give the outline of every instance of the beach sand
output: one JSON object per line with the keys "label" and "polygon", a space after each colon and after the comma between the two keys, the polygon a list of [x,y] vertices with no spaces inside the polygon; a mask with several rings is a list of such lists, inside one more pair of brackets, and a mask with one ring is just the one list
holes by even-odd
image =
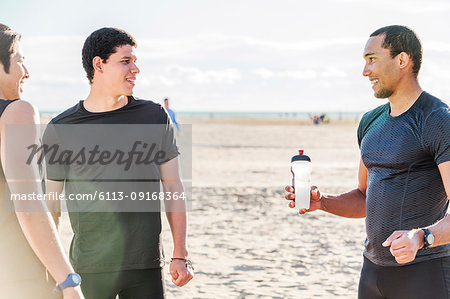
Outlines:
{"label": "beach sand", "polygon": [[[298,215],[296,211],[287,207],[284,188],[291,180],[290,159],[301,148],[311,157],[313,164],[312,182],[324,193],[338,193],[357,187],[357,170],[359,162],[359,153],[356,137],[357,122],[352,121],[315,126],[290,120],[230,120],[186,119],[180,121],[192,124],[192,210],[189,214],[189,252],[196,271],[195,277],[186,287],[178,288],[171,282],[167,264],[164,270],[167,298],[356,298],[365,236],[364,219],[345,219],[318,211],[305,215]],[[172,241],[169,226],[164,216],[163,241],[167,262],[172,255]],[[62,233],[64,244],[68,246],[71,235],[67,214],[63,218]]]}

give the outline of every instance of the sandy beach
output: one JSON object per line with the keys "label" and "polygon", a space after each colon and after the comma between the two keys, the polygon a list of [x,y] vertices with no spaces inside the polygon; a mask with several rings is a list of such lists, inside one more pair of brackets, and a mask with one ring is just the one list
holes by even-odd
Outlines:
{"label": "sandy beach", "polygon": [[[185,119],[181,122],[192,124],[192,173],[192,210],[189,214],[189,250],[197,275],[187,286],[181,288],[174,286],[169,277],[167,264],[165,268],[167,298],[356,298],[365,232],[363,219],[345,219],[317,211],[307,215],[298,215],[296,211],[287,207],[284,188],[291,180],[289,168],[290,158],[301,148],[311,157],[313,164],[312,182],[326,193],[338,193],[354,188],[357,184],[357,171],[359,156],[356,138],[357,123],[353,121],[315,126],[290,120],[231,120]],[[164,220],[164,244],[166,261],[171,260],[172,244],[168,222]],[[62,236],[67,247],[71,236],[67,213],[63,218]]]}

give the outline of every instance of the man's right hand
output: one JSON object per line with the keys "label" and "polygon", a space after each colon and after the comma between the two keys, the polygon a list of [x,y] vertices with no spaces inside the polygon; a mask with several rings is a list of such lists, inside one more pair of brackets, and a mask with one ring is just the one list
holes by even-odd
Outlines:
{"label": "man's right hand", "polygon": [[179,287],[181,287],[188,283],[194,276],[194,270],[190,263],[189,265],[184,261],[177,260],[173,260],[170,264],[170,273],[172,277],[172,282]]}
{"label": "man's right hand", "polygon": [[[318,209],[321,209],[321,200],[322,198],[319,190],[316,186],[312,186],[311,188],[310,195],[310,208],[308,209],[300,209],[299,212],[301,214],[305,214],[305,213],[314,211]],[[285,196],[286,200],[290,200],[289,205],[290,209],[295,207],[295,195],[293,186],[289,185],[285,187],[285,191],[289,193]]]}

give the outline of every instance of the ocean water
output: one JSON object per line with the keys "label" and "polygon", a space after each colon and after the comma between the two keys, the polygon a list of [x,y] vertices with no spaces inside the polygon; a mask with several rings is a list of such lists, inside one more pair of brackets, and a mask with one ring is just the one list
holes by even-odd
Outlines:
{"label": "ocean water", "polygon": [[[284,118],[297,119],[309,119],[315,115],[319,115],[326,114],[323,112],[281,112],[283,111],[275,112],[247,112],[243,111],[239,112],[225,111],[175,111],[177,117],[186,118],[251,118],[274,119]],[[364,112],[359,111],[355,111],[351,112],[345,111],[347,112],[333,112],[325,113],[332,119],[358,119],[362,116]],[[45,117],[53,117],[57,115],[63,111],[41,111],[41,115]]]}
{"label": "ocean water", "polygon": [[[216,111],[206,112],[204,111],[200,112],[196,112],[180,111],[175,114],[179,117],[200,118],[272,118],[290,118],[307,119],[312,117],[315,115],[319,115],[326,114],[323,112],[221,112]],[[364,112],[330,112],[326,113],[330,118],[335,119],[347,119],[360,118]]]}

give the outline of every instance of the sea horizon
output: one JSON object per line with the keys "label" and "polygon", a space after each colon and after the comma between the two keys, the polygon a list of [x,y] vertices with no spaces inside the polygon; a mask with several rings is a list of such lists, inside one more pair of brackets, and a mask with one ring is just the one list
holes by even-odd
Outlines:
{"label": "sea horizon", "polygon": [[[320,116],[325,114],[332,119],[359,119],[366,111],[331,111],[327,112],[323,111],[276,111],[272,112],[264,111],[175,111],[177,118],[228,118],[251,118],[274,119],[280,119],[284,118],[291,119],[308,119],[316,115]],[[53,117],[64,111],[48,110],[44,110],[39,113],[44,117]]]}

